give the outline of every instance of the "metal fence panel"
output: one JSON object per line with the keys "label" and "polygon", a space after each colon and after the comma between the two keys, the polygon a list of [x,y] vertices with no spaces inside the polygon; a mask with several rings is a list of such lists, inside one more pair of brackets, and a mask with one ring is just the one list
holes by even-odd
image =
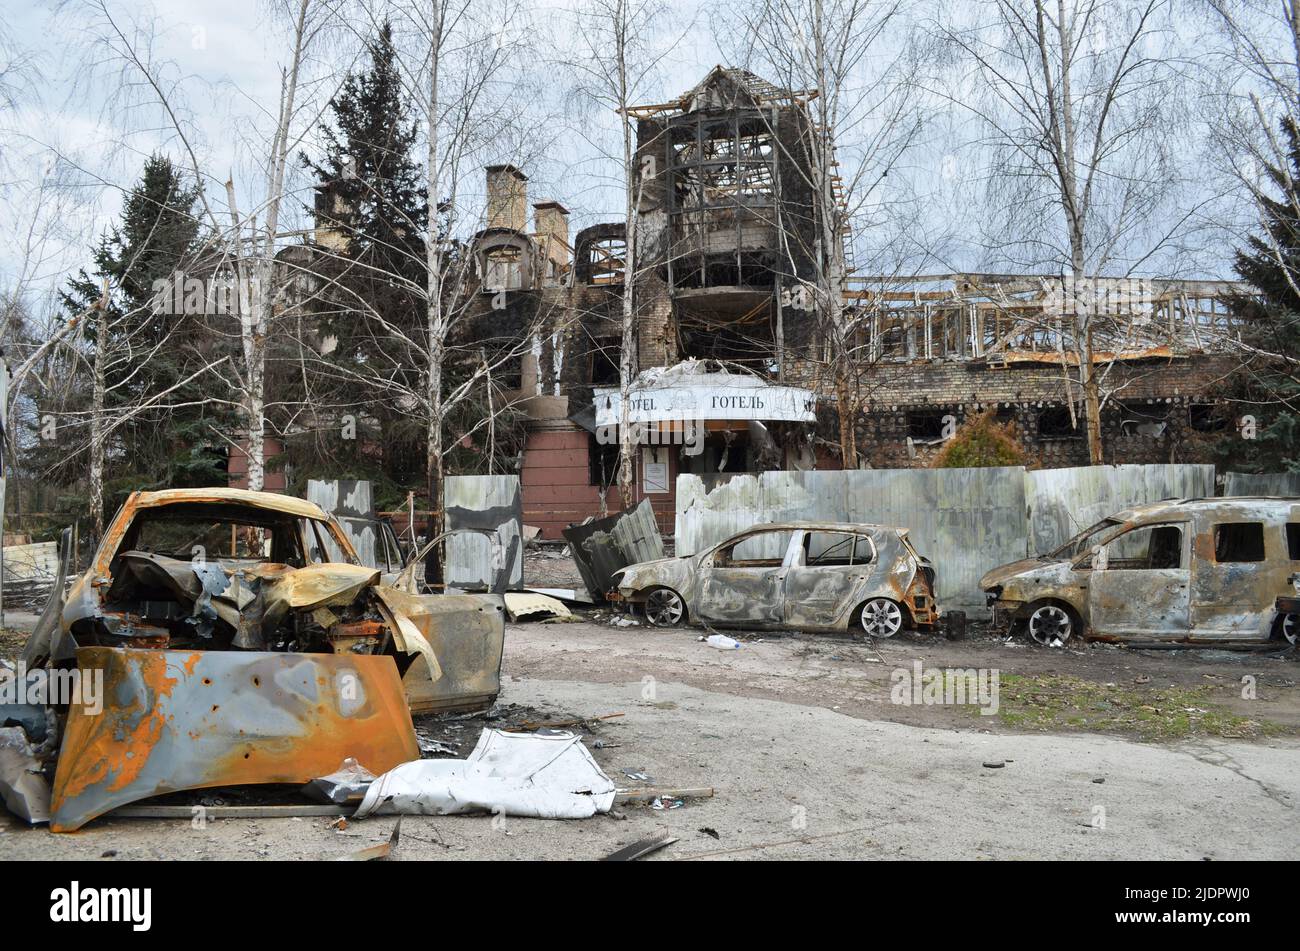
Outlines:
{"label": "metal fence panel", "polygon": [[[454,476],[446,478],[444,492],[447,530],[470,528],[496,531],[507,572],[505,582],[509,589],[519,589],[523,584],[522,498],[519,477],[515,475],[481,475],[477,476]],[[494,564],[492,543],[487,537],[471,533],[450,535],[446,545],[447,557],[446,576],[449,586],[471,590],[491,590],[498,579],[498,565]]]}
{"label": "metal fence panel", "polygon": [[1174,498],[1210,497],[1214,495],[1215,469],[1213,465],[1160,465],[1156,464],[1080,467],[1026,471],[1025,490],[1028,520],[1028,542],[1026,556],[1050,551],[1081,531],[1113,513],[1137,505]]}
{"label": "metal fence panel", "polygon": [[1213,495],[1214,466],[1157,465],[1096,467],[1028,472],[1020,467],[909,470],[789,471],[726,475],[679,475],[677,484],[676,553],[692,554],[760,523],[807,520],[875,523],[907,528],[917,549],[936,564],[937,598],[943,608],[982,612],[986,606],[978,579],[991,568],[1055,547],[1086,526],[1115,511],[1162,498]]}
{"label": "metal fence panel", "polygon": [[1272,496],[1288,498],[1300,498],[1300,472],[1254,474],[1229,472],[1225,474],[1224,496]]}

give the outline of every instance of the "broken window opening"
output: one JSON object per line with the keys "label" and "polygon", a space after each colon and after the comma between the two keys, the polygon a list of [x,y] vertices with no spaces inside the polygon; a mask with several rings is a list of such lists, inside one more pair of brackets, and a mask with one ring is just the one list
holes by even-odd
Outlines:
{"label": "broken window opening", "polygon": [[597,345],[590,355],[589,382],[595,385],[611,385],[618,384],[620,379],[620,371],[618,357],[620,346],[615,342],[605,342]]}
{"label": "broken window opening", "polygon": [[912,411],[907,414],[908,436],[915,441],[931,441],[942,440],[944,436],[945,423],[944,418],[952,414],[946,410],[929,410],[925,411]]}
{"label": "broken window opening", "polygon": [[1043,439],[1083,439],[1083,433],[1075,425],[1068,407],[1046,407],[1038,414],[1038,427],[1039,437]]}
{"label": "broken window opening", "polygon": [[750,535],[715,553],[713,560],[714,567],[779,567],[783,562],[793,535],[792,531],[769,531]]}
{"label": "broken window opening", "polygon": [[874,547],[868,537],[844,533],[808,532],[805,536],[803,548],[805,556],[805,567],[860,566],[872,563],[875,556]]}
{"label": "broken window opening", "polygon": [[626,239],[617,237],[595,239],[586,246],[587,262],[587,285],[615,285],[624,283],[624,271],[626,264]]}
{"label": "broken window opening", "polygon": [[589,434],[588,459],[589,475],[589,485],[598,487],[603,490],[607,489],[616,481],[620,460],[620,447],[616,444],[601,443],[594,434]]}
{"label": "broken window opening", "polygon": [[1290,522],[1285,526],[1288,555],[1289,560],[1294,561],[1300,561],[1300,523]]}
{"label": "broken window opening", "polygon": [[1108,544],[1107,569],[1112,570],[1147,570],[1178,569],[1183,567],[1182,527],[1178,525],[1153,525],[1137,528],[1118,537]]}
{"label": "broken window opening", "polygon": [[1265,552],[1263,523],[1254,522],[1250,523],[1223,523],[1215,525],[1215,561],[1221,563],[1237,563],[1260,562],[1265,561]]}
{"label": "broken window opening", "polygon": [[1151,404],[1119,404],[1121,435],[1157,438],[1164,436],[1168,428],[1168,423],[1163,405]]}
{"label": "broken window opening", "polygon": [[1228,427],[1228,407],[1222,403],[1191,403],[1188,408],[1188,416],[1189,426],[1193,431],[1211,433],[1225,431]]}

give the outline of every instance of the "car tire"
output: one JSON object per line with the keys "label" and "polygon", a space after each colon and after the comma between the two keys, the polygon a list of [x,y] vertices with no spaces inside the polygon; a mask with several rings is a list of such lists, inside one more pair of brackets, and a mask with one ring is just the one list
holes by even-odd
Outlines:
{"label": "car tire", "polygon": [[1026,611],[1024,624],[1025,630],[1031,640],[1042,646],[1061,646],[1077,633],[1081,633],[1081,623],[1075,612],[1067,606],[1055,601],[1041,601],[1031,604]]}
{"label": "car tire", "polygon": [[1300,615],[1295,614],[1279,615],[1275,621],[1272,637],[1293,646],[1300,642]]}
{"label": "car tire", "polygon": [[650,592],[642,604],[642,611],[649,624],[658,627],[674,627],[679,625],[685,620],[687,612],[684,601],[676,591],[668,588],[657,588]]}
{"label": "car tire", "polygon": [[888,638],[893,636],[902,630],[904,617],[902,610],[898,603],[886,598],[873,598],[862,605],[858,613],[858,620],[861,628],[868,636]]}

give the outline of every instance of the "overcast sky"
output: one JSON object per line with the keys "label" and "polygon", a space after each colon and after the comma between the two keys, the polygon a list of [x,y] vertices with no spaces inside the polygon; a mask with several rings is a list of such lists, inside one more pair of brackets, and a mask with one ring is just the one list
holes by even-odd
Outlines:
{"label": "overcast sky", "polygon": [[[124,74],[138,83],[139,72],[122,72],[95,43],[106,27],[83,0],[2,0],[6,50],[0,51],[0,63],[26,58],[29,66],[17,110],[0,111],[0,233],[0,284],[12,284],[25,261],[31,286],[48,286],[88,260],[87,244],[115,218],[123,191],[135,181],[145,156],[158,149],[188,168],[180,142],[155,105],[127,106],[133,94],[142,103],[153,97],[146,87],[121,87]],[[265,153],[286,57],[284,21],[273,16],[268,0],[112,0],[107,7],[119,27],[158,65],[207,176],[207,189],[224,205],[223,181],[232,176],[242,209],[252,208],[265,188],[256,156]],[[524,155],[532,201],[559,199],[573,211],[573,230],[620,214],[619,166],[601,153],[616,146],[617,121],[606,109],[576,113],[571,93],[576,79],[558,63],[577,49],[572,0],[532,0],[524,39],[536,48],[519,72],[524,88],[517,107],[522,116],[551,119],[517,152],[510,145],[480,158],[497,162]],[[977,269],[999,264],[976,246],[974,216],[980,214],[984,167],[965,147],[974,137],[960,107],[936,105],[926,128],[882,189],[908,198],[923,213],[901,234],[878,228],[862,240],[912,251],[924,244],[932,253],[913,258],[919,270]],[[714,65],[739,54],[734,23],[717,4],[671,0],[671,11],[656,42],[666,50],[646,90],[646,98],[661,102],[690,88]],[[321,104],[356,61],[365,18],[353,17],[309,72],[314,82],[303,98]],[[1227,247],[1221,244],[1184,264],[1201,276],[1231,277]],[[37,212],[40,182],[52,175],[75,188],[47,194],[44,216]],[[287,211],[299,221],[308,183],[301,175],[293,183]],[[922,9],[952,8],[946,0],[921,0]],[[478,170],[465,186],[482,189]],[[140,37],[151,34],[152,46],[140,46]],[[1200,147],[1188,141],[1189,158]],[[963,16],[975,8],[958,4]]]}

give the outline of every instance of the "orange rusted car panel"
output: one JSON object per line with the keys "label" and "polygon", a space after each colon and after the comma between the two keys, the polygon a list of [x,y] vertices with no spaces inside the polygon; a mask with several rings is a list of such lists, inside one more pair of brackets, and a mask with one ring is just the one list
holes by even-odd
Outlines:
{"label": "orange rusted car panel", "polygon": [[170,791],[242,784],[303,783],[335,771],[349,756],[377,774],[420,756],[397,668],[392,657],[268,652],[147,650],[89,647],[77,650],[77,665],[84,678],[102,676],[102,710],[96,712],[79,703],[70,708],[53,788],[51,830],[71,831],[118,806]]}

